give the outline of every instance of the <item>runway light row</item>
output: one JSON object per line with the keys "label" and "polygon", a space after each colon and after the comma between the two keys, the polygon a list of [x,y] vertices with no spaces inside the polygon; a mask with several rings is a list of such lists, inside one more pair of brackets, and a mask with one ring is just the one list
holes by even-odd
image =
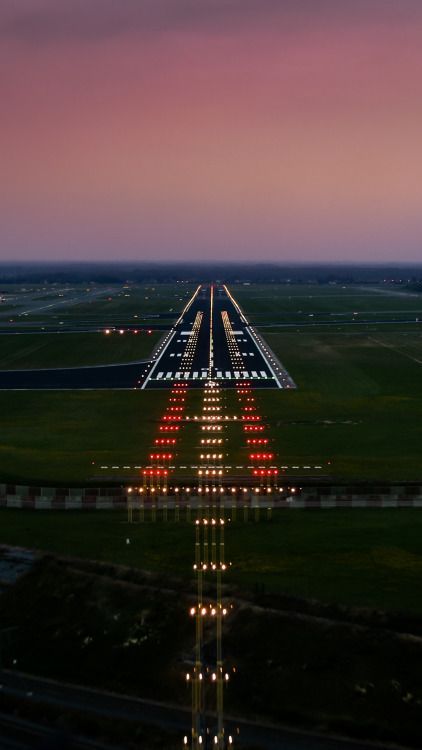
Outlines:
{"label": "runway light row", "polygon": [[[135,335],[141,333],[145,330],[143,329],[121,329],[111,328],[107,328],[104,330],[104,334],[107,335],[117,332],[121,335],[125,333],[131,333]],[[147,335],[151,335],[153,333],[152,329],[148,329],[146,332]]]}
{"label": "runway light row", "polygon": [[181,361],[181,368],[186,370],[191,369],[197,345],[198,338],[200,327],[202,322],[203,314],[201,311],[198,311],[196,315],[194,323],[186,344],[185,350],[182,356]]}
{"label": "runway light row", "polygon": [[273,453],[253,453],[248,457],[252,460],[271,460],[275,457]]}

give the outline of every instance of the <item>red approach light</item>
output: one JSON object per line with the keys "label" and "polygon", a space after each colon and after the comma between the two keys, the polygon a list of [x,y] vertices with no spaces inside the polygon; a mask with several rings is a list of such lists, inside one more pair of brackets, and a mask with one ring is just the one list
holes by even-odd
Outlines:
{"label": "red approach light", "polygon": [[164,415],[162,418],[163,421],[179,421],[183,419],[183,416],[181,415]]}
{"label": "red approach light", "polygon": [[269,441],[268,438],[258,438],[260,439],[255,438],[253,439],[247,439],[247,444],[252,445],[267,445]]}
{"label": "red approach light", "polygon": [[273,453],[253,453],[255,454],[250,454],[250,459],[253,460],[271,460],[275,457]]}
{"label": "red approach light", "polygon": [[175,445],[177,441],[173,438],[158,438],[154,440],[154,444],[157,445]]}
{"label": "red approach light", "polygon": [[259,421],[261,420],[261,416],[259,415],[242,415],[242,420],[247,421]]}
{"label": "red approach light", "polygon": [[169,453],[153,453],[151,454],[150,455],[150,460],[170,460],[173,458],[173,454]]}
{"label": "red approach light", "polygon": [[179,430],[179,425],[160,425],[159,430],[164,432],[168,432],[175,431]]}

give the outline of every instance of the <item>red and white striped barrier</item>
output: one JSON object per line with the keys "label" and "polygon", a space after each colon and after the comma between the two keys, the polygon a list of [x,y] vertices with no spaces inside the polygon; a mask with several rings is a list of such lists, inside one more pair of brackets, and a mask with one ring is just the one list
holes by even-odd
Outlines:
{"label": "red and white striped barrier", "polygon": [[[234,495],[229,491],[219,496],[219,501],[227,507],[238,506],[296,509],[378,508],[422,508],[422,485],[391,485],[387,487],[354,488],[346,493],[344,487],[334,486],[295,488],[293,492],[288,488],[273,490],[271,495],[255,492],[251,489]],[[59,488],[4,484],[0,484],[0,507],[39,510],[109,510],[126,508],[129,500],[136,506],[142,502],[146,510],[151,506],[173,508],[189,505],[193,508],[213,501],[195,493],[193,489],[188,494],[181,491],[178,495],[141,496],[125,487],[99,488]]]}

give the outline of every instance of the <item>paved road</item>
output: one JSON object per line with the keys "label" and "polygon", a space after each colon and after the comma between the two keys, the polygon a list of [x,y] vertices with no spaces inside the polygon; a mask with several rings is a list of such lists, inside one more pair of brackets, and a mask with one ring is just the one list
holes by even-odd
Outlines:
{"label": "paved road", "polygon": [[[125,719],[180,732],[181,736],[189,731],[191,720],[191,713],[188,709],[174,705],[145,700],[64,684],[58,682],[2,670],[0,674],[0,692],[32,702],[43,702],[62,708],[67,707],[90,714],[123,720]],[[385,746],[362,742],[357,742],[309,733],[303,733],[281,727],[257,724],[243,720],[226,718],[225,725],[228,734],[238,735],[243,746],[258,747],[262,750],[388,750]]]}

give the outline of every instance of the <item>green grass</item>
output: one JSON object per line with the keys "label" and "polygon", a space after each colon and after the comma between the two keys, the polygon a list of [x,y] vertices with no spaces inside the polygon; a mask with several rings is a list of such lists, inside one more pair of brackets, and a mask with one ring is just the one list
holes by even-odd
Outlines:
{"label": "green grass", "polygon": [[70,367],[135,361],[149,356],[154,346],[163,335],[163,331],[150,334],[143,332],[136,335],[128,332],[121,336],[117,331],[107,336],[103,333],[75,333],[2,335],[0,339],[1,350],[0,369],[15,369],[61,367]]}
{"label": "green grass", "polygon": [[104,289],[111,289],[107,294],[94,297],[90,300],[83,299],[76,304],[65,305],[55,308],[35,312],[30,314],[27,319],[36,318],[43,318],[47,315],[65,322],[77,320],[101,320],[105,323],[113,324],[114,321],[122,319],[135,321],[137,318],[141,321],[144,316],[167,314],[170,319],[176,318],[191,296],[195,288],[194,285],[158,284],[156,285],[134,285],[127,288],[120,285],[104,285]]}
{"label": "green grass", "polygon": [[100,464],[137,464],[145,462],[146,452],[156,431],[156,423],[168,398],[166,391],[148,392],[144,391],[36,392],[23,392],[0,392],[1,433],[0,438],[0,475],[3,481],[13,481],[47,483],[69,483],[75,485],[88,482],[94,474],[100,474]]}
{"label": "green grass", "polygon": [[[233,563],[226,581],[252,591],[258,585],[264,585],[267,592],[285,592],[292,595],[318,598],[322,601],[422,613],[422,600],[417,594],[422,573],[422,512],[408,509],[400,510],[275,511],[271,521],[266,521],[262,511],[260,522],[232,522],[226,528],[226,557]],[[59,554],[106,561],[190,578],[194,553],[194,534],[192,525],[185,523],[152,523],[127,525],[125,512],[40,512],[1,510],[0,515],[0,543],[27,546]]]}
{"label": "green grass", "polygon": [[313,331],[267,334],[266,339],[294,378],[299,389],[288,392],[259,392],[259,400],[264,414],[271,415],[271,430],[282,464],[296,464],[323,463],[326,472],[345,478],[367,478],[379,480],[420,479],[422,475],[420,454],[422,413],[422,365],[410,357],[422,358],[422,339],[419,332],[406,336],[382,330],[371,334],[343,334]]}
{"label": "green grass", "polygon": [[296,322],[305,324],[321,320],[341,322],[352,321],[359,322],[360,318],[372,320],[379,318],[386,320],[415,319],[419,316],[422,320],[422,296],[399,293],[386,289],[382,289],[334,285],[274,285],[232,286],[231,290],[237,300],[255,323],[270,322]]}

